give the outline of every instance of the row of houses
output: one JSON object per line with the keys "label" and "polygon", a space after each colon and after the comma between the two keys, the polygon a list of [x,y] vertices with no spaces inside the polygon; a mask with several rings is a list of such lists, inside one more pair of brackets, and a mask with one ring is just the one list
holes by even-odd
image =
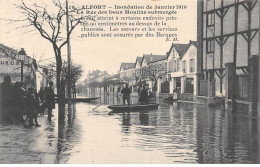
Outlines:
{"label": "row of houses", "polygon": [[181,93],[188,93],[196,96],[197,89],[194,83],[198,80],[196,78],[197,72],[196,68],[197,54],[197,41],[191,41],[186,44],[176,44],[172,43],[171,47],[170,47],[168,52],[164,55],[145,54],[141,57],[137,57],[135,63],[127,63],[123,62],[120,67],[119,74],[120,81],[130,84],[128,85],[134,90],[144,84],[153,92],[156,92],[157,94],[164,93],[171,93],[177,88],[181,89]]}
{"label": "row of houses", "polygon": [[135,62],[125,62],[121,63],[119,74],[119,84],[124,83],[128,83],[134,92],[140,84],[146,84],[152,91],[156,91],[157,94],[164,93],[172,94],[176,88],[180,88],[181,92],[181,98],[184,100],[191,100],[200,103],[216,104],[225,102],[225,108],[230,109],[232,101],[237,103],[237,110],[253,117],[260,117],[260,37],[259,33],[260,23],[260,5],[259,0],[231,0],[227,1],[221,0],[199,0],[197,3],[197,41],[191,41],[187,44],[177,44],[173,43],[166,54],[162,55],[146,54],[136,58]]}
{"label": "row of houses", "polygon": [[163,93],[169,94],[173,94],[174,90],[180,89],[180,93],[184,94],[188,94],[192,97],[197,95],[197,89],[196,85],[197,79],[197,62],[197,41],[190,41],[186,44],[176,44],[172,43],[167,53],[163,55],[148,54],[144,54],[141,56],[136,58],[135,62],[122,62],[119,69],[118,74],[114,75],[110,75],[104,72],[97,70],[90,72],[86,80],[86,85],[88,85],[87,91],[89,96],[98,94],[93,92],[102,92],[105,90],[109,92],[120,92],[124,85],[128,84],[132,90],[134,96],[143,85],[146,85],[149,90],[154,93],[153,95],[157,96]]}

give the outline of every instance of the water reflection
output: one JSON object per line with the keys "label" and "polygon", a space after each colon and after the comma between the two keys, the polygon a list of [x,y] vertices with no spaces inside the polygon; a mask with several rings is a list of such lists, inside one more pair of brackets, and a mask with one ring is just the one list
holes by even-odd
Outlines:
{"label": "water reflection", "polygon": [[58,138],[57,147],[56,162],[54,162],[58,164],[61,163],[67,163],[70,157],[70,155],[74,153],[75,146],[77,146],[80,141],[80,125],[75,121],[76,119],[76,103],[73,103],[66,109],[67,113],[67,121],[65,120],[59,120],[58,125]]}
{"label": "water reflection", "polygon": [[[256,119],[252,119],[242,115],[238,114],[231,115],[229,112],[207,106],[188,103],[175,103],[161,105],[158,110],[107,114],[111,111],[106,108],[103,104],[94,111],[92,109],[97,106],[93,104],[79,103],[72,106],[71,121],[59,126],[59,135],[57,147],[56,163],[259,163],[260,157],[260,144],[259,140],[260,134],[260,121]],[[113,100],[106,104],[117,103],[121,101],[113,96]],[[138,99],[132,99],[135,103]]]}

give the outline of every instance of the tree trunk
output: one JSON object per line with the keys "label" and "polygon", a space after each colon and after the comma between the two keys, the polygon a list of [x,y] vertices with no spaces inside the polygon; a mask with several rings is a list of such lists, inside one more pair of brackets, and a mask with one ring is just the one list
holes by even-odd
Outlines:
{"label": "tree trunk", "polygon": [[61,76],[62,63],[61,54],[61,50],[55,45],[53,45],[54,50],[56,58],[56,69],[57,73],[56,80],[57,91],[58,101],[58,120],[59,124],[64,122],[65,114],[65,82],[63,78]]}

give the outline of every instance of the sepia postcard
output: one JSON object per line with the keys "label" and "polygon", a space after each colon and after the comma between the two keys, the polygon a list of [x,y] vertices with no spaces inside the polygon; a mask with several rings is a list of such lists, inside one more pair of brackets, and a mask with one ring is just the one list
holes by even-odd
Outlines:
{"label": "sepia postcard", "polygon": [[260,0],[254,0],[9,0],[0,0],[0,164],[148,164],[260,164],[260,11]]}

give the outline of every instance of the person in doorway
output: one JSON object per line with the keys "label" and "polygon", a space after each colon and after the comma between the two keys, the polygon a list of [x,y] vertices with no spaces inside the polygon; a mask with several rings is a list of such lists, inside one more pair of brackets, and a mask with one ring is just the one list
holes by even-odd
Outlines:
{"label": "person in doorway", "polygon": [[149,103],[149,99],[148,90],[147,90],[145,85],[144,85],[142,90],[141,91],[140,98],[139,102],[140,101],[142,105],[144,104],[148,104]]}
{"label": "person in doorway", "polygon": [[46,106],[48,110],[48,116],[50,119],[53,115],[52,114],[52,110],[55,109],[55,96],[53,88],[53,82],[49,82],[49,88],[48,86],[45,90],[45,98]]}
{"label": "person in doorway", "polygon": [[126,88],[125,86],[121,91],[121,92],[123,95],[123,105],[125,105],[125,101],[126,99],[129,107],[130,105],[130,95],[132,92],[130,88],[129,89],[128,84],[126,84]]}

